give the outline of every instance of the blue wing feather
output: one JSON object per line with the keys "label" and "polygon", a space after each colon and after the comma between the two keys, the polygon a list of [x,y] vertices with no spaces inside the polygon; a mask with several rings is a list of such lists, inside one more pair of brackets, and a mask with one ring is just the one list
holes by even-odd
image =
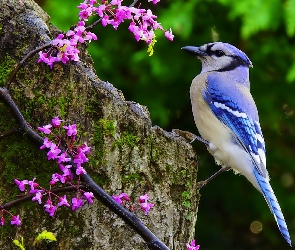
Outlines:
{"label": "blue wing feather", "polygon": [[[263,195],[267,202],[271,211],[274,215],[276,221],[281,233],[291,247],[291,242],[287,226],[279,204],[269,183],[267,172],[265,165],[265,146],[262,132],[259,123],[257,110],[254,103],[247,103],[239,89],[235,89],[234,86],[226,86],[228,79],[223,79],[219,76],[217,77],[213,74],[208,77],[208,84],[206,90],[202,92],[203,97],[216,117],[232,131],[233,141],[241,146],[249,155],[254,167],[253,172]],[[259,156],[258,160],[253,156]],[[229,92],[234,91],[234,94]]]}
{"label": "blue wing feather", "polygon": [[[257,146],[257,139],[255,139],[256,130],[253,121],[248,117],[244,118],[242,117],[238,117],[226,109],[225,108],[217,107],[217,103],[222,104],[226,107],[233,111],[240,113],[244,113],[237,105],[233,100],[229,100],[229,97],[220,95],[220,93],[212,88],[208,87],[206,91],[203,92],[203,96],[210,108],[218,119],[231,129],[238,138],[242,141],[245,146],[250,146],[253,152],[257,154],[258,153]],[[249,151],[249,147],[248,148],[247,152]]]}
{"label": "blue wing feather", "polygon": [[[252,158],[253,164],[263,177],[267,177],[267,172],[261,158],[265,158],[264,156],[260,157],[261,155],[260,149],[265,153],[265,144],[264,144],[262,132],[259,125],[257,111],[255,106],[253,107],[245,105],[241,105],[241,102],[245,102],[244,98],[238,89],[234,89],[235,93],[228,93],[229,90],[221,87],[225,85],[220,83],[222,79],[214,77],[214,74],[208,77],[208,81],[209,83],[207,87],[203,92],[203,97],[216,117],[232,131],[233,141],[238,144],[246,150],[251,158]],[[262,140],[258,140],[258,135]],[[234,101],[233,97],[237,98]],[[234,88],[228,88],[232,90]]]}

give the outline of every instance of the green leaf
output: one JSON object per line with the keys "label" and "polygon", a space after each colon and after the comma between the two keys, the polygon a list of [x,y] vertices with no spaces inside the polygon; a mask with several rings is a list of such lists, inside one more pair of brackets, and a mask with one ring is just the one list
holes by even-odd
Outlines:
{"label": "green leaf", "polygon": [[282,5],[279,0],[270,0],[266,1],[262,0],[244,0],[236,1],[232,0],[230,1],[218,0],[222,3],[230,7],[230,11],[229,18],[234,19],[237,17],[241,17],[242,21],[242,25],[241,32],[243,37],[247,38],[257,33],[262,30],[274,29],[277,28],[280,23],[282,14]]}
{"label": "green leaf", "polygon": [[52,232],[47,232],[49,231],[45,230],[37,236],[34,243],[35,244],[42,240],[56,241],[56,238]]}
{"label": "green leaf", "polygon": [[286,24],[287,33],[289,36],[293,36],[295,33],[295,0],[288,0],[284,5],[285,22]]}
{"label": "green leaf", "polygon": [[290,68],[287,74],[286,78],[289,83],[294,82],[295,80],[295,61]]}
{"label": "green leaf", "polygon": [[25,249],[23,241],[23,237],[21,238],[22,242],[21,242],[18,240],[13,240],[13,243],[17,246],[22,250],[26,250]]}

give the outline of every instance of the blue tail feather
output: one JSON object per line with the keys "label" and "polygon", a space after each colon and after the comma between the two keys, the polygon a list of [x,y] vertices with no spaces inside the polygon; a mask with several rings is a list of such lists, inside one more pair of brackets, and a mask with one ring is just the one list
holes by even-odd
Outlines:
{"label": "blue tail feather", "polygon": [[264,177],[255,169],[254,170],[254,174],[264,197],[267,202],[270,209],[273,214],[278,226],[281,233],[290,246],[292,246],[292,245],[288,229],[282,212],[279,204],[273,190],[272,189],[268,180]]}

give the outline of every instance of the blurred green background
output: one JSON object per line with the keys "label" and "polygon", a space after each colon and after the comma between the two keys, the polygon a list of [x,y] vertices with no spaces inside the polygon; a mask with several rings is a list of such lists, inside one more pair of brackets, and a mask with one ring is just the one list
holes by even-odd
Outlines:
{"label": "blurred green background", "polygon": [[[271,183],[285,216],[292,238],[295,242],[295,187],[294,183],[295,165],[295,59],[295,0],[210,0],[171,0],[162,0],[157,6],[144,0],[141,7],[151,8],[166,29],[171,27],[175,36],[174,42],[169,41],[158,31],[154,55],[149,57],[147,51],[147,45],[143,42],[136,42],[127,28],[129,24],[125,23],[116,31],[111,27],[96,26],[95,31],[99,41],[92,42],[89,50],[94,60],[97,74],[101,79],[110,82],[124,93],[127,100],[132,100],[148,107],[154,125],[158,125],[169,131],[176,128],[197,133],[192,116],[189,95],[189,89],[192,78],[200,72],[201,63],[195,58],[179,49],[186,45],[200,45],[217,40],[231,43],[245,52],[252,61],[254,68],[250,70],[251,90],[259,110],[261,124],[266,141],[268,170],[272,178]],[[226,172],[202,189],[196,229],[196,239],[202,250],[290,249],[280,233],[263,197],[244,177],[235,175],[231,172]],[[75,6],[82,1],[72,0],[63,1],[57,0],[43,0],[38,2],[51,16],[52,23],[65,32],[71,25],[76,23],[78,10]],[[199,156],[199,180],[203,180],[219,169],[212,158],[201,143],[195,142],[194,146]]]}

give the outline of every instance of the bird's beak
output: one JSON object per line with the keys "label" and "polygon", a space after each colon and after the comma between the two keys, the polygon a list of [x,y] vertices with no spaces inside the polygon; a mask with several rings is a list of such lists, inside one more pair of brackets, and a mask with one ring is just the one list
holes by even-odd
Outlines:
{"label": "bird's beak", "polygon": [[190,53],[198,56],[199,57],[203,57],[207,56],[207,53],[201,48],[203,47],[188,46],[184,46],[186,47],[182,47],[181,49],[186,51]]}

